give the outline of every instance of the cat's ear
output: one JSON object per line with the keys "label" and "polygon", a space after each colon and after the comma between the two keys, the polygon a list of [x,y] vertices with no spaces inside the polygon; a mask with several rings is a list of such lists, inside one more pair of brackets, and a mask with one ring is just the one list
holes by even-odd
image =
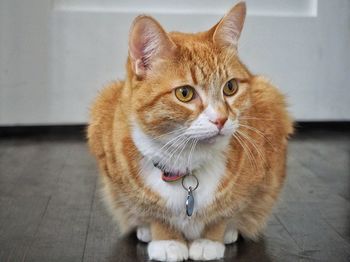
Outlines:
{"label": "cat's ear", "polygon": [[140,77],[144,77],[158,59],[166,58],[171,56],[175,50],[176,46],[161,26],[156,20],[151,17],[147,16],[138,16],[134,21],[131,27],[129,37],[129,54],[132,65],[132,68],[135,74]]}
{"label": "cat's ear", "polygon": [[220,21],[215,27],[215,30],[213,34],[213,39],[214,43],[219,45],[221,47],[232,47],[237,48],[238,40],[240,36],[243,26],[245,20],[246,12],[246,6],[245,2],[240,2],[234,6]]}

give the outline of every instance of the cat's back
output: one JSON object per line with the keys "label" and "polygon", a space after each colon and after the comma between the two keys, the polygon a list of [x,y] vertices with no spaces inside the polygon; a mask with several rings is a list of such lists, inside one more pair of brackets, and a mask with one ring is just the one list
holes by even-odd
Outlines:
{"label": "cat's back", "polygon": [[117,107],[120,103],[121,95],[124,85],[124,81],[119,81],[117,82],[112,82],[108,85],[101,91],[92,105],[90,110],[90,114],[89,125],[87,129],[87,136],[90,149],[94,155],[101,158],[104,154],[103,141],[106,139],[111,139],[113,124],[114,115]]}
{"label": "cat's back", "polygon": [[293,132],[293,120],[289,113],[287,109],[288,105],[284,96],[281,90],[276,87],[266,78],[262,76],[254,76],[251,80],[251,108],[248,117],[254,124],[255,128],[262,130],[266,135],[270,135],[275,137],[278,134],[280,137],[285,139],[290,136]]}

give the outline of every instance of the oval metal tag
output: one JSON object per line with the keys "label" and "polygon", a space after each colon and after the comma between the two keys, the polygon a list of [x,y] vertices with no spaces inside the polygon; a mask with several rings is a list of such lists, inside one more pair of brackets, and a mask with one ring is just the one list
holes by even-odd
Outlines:
{"label": "oval metal tag", "polygon": [[188,190],[188,194],[186,200],[186,213],[188,217],[192,216],[194,208],[194,198],[192,193],[192,189],[191,186]]}

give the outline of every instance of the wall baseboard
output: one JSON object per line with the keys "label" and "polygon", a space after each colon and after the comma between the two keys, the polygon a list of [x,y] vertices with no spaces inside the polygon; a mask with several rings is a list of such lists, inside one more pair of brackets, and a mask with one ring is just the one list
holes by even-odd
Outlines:
{"label": "wall baseboard", "polygon": [[[86,125],[82,124],[77,125],[55,125],[33,126],[0,126],[0,139],[12,138],[29,137],[63,137],[61,138],[70,137],[85,138],[86,134]],[[345,133],[350,133],[350,121],[326,121],[328,122],[320,121],[322,122],[316,121],[318,122],[296,122],[295,125],[296,135],[306,133],[318,131],[331,131]]]}
{"label": "wall baseboard", "polygon": [[29,137],[61,137],[63,138],[68,136],[71,137],[79,137],[84,138],[86,135],[86,125],[80,124],[78,125],[60,125],[26,126],[0,126],[0,138],[17,138],[24,137],[22,138]]}

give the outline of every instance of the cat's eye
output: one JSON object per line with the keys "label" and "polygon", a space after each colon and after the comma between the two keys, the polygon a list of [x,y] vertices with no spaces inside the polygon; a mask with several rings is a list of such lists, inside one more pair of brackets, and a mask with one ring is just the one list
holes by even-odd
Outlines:
{"label": "cat's eye", "polygon": [[175,89],[175,96],[182,102],[188,102],[192,100],[194,96],[195,93],[193,87],[189,86],[182,86]]}
{"label": "cat's eye", "polygon": [[231,96],[235,94],[238,90],[238,84],[236,79],[232,79],[227,82],[226,83],[223,89],[223,91],[224,95],[229,96]]}

